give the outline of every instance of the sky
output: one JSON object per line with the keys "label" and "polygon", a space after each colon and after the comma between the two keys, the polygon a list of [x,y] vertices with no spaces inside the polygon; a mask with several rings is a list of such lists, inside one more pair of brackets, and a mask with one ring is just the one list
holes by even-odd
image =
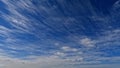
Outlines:
{"label": "sky", "polygon": [[0,68],[119,68],[120,66],[120,12],[120,0],[0,0]]}

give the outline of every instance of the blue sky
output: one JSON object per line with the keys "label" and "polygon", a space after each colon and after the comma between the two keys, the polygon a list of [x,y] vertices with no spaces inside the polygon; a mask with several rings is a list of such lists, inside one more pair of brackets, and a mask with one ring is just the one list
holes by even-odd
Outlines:
{"label": "blue sky", "polygon": [[6,68],[39,68],[54,68],[58,67],[63,68],[80,68],[78,67],[85,68],[112,68],[116,66],[116,68],[120,66],[120,22],[120,11],[120,0],[0,0],[0,61],[1,65],[0,66]]}

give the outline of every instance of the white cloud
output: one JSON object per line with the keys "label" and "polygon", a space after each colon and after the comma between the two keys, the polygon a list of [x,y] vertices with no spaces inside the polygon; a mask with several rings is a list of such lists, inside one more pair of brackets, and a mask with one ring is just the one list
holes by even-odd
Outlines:
{"label": "white cloud", "polygon": [[65,53],[61,52],[56,52],[55,55],[58,56],[65,56]]}
{"label": "white cloud", "polygon": [[88,38],[82,38],[84,39],[80,39],[80,44],[81,44],[87,47],[91,47],[95,46],[95,42],[92,40]]}
{"label": "white cloud", "polygon": [[63,46],[61,49],[64,51],[74,51],[72,52],[79,51],[75,48],[72,48],[68,46]]}
{"label": "white cloud", "polygon": [[53,56],[49,57],[37,57],[36,59],[30,60],[24,60],[12,58],[6,57],[2,56],[4,57],[0,57],[0,63],[1,63],[0,67],[9,68],[49,68],[47,67],[51,68],[59,66],[62,67],[67,67],[65,66],[63,65],[68,65],[70,64],[66,61],[59,58],[51,57]]}
{"label": "white cloud", "polygon": [[[120,64],[96,64],[100,62],[95,61],[89,62],[77,62],[71,61],[70,63],[70,60],[67,60],[61,59],[57,57],[52,56],[48,57],[42,56],[44,57],[40,56],[42,57],[37,57],[33,56],[34,59],[26,60],[21,59],[11,58],[3,56],[0,56],[0,67],[7,68],[49,68],[47,67],[52,68],[80,68],[78,67],[85,68],[113,68],[115,66],[117,67],[115,68],[120,68],[116,66],[120,66],[118,65]],[[81,59],[79,58],[79,60],[83,60]]]}

